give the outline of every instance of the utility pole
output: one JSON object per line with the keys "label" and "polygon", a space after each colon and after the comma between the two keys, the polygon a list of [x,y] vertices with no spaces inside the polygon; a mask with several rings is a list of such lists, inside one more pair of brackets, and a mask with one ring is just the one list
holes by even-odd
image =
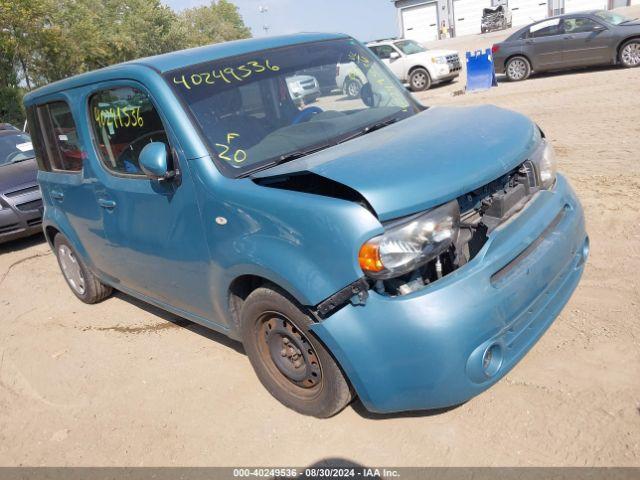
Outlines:
{"label": "utility pole", "polygon": [[[258,8],[259,13],[266,15],[268,12],[268,7],[265,5],[260,5]],[[269,31],[271,27],[265,22],[262,27],[265,33],[265,36],[268,36],[268,31]]]}

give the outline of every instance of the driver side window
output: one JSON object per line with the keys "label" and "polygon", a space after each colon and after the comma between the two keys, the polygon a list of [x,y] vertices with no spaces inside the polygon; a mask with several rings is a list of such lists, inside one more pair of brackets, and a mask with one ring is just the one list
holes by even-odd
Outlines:
{"label": "driver side window", "polygon": [[370,48],[381,60],[390,59],[391,53],[395,51],[392,46],[386,45],[381,45],[379,46],[370,47]]}
{"label": "driver side window", "polygon": [[143,175],[138,159],[140,152],[150,142],[163,142],[168,148],[168,139],[159,115],[149,97],[143,92],[131,87],[120,87],[101,91],[93,94],[89,101],[91,120],[99,157],[108,170],[116,173],[130,175]]}

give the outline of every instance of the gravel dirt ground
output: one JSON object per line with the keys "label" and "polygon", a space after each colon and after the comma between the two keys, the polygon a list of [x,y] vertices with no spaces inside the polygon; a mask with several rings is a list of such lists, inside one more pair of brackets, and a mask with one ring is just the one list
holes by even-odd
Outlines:
{"label": "gravel dirt ground", "polygon": [[[324,421],[303,417],[281,406],[260,386],[240,345],[207,330],[118,293],[100,305],[88,306],[77,301],[65,284],[47,244],[37,237],[0,246],[0,465],[110,466],[261,465],[304,466],[336,458],[365,465],[412,466],[533,466],[640,466],[640,81],[640,69],[626,70],[612,67],[534,77],[524,83],[505,83],[484,93],[452,95],[464,85],[462,80],[418,95],[426,105],[464,105],[490,103],[524,113],[540,124],[557,149],[561,169],[569,178],[585,207],[592,252],[581,284],[556,322],[526,357],[492,389],[453,410],[383,416],[371,415],[357,402],[335,417]],[[481,47],[505,34],[493,34],[489,39],[479,36],[450,42],[460,49]]]}

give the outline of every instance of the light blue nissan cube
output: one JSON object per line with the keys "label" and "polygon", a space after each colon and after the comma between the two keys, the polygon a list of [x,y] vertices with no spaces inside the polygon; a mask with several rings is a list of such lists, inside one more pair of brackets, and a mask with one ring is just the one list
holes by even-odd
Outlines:
{"label": "light blue nissan cube", "polygon": [[[345,35],[303,34],[224,43],[128,62],[53,83],[24,97],[37,157],[44,205],[43,228],[69,287],[82,302],[95,303],[105,299],[115,289],[239,340],[264,387],[281,403],[303,414],[326,418],[337,413],[358,396],[368,411],[381,413],[439,408],[461,404],[494,384],[520,360],[557,317],[579,282],[590,249],[581,206],[565,177],[557,174],[553,148],[537,124],[519,114],[492,106],[427,108],[416,101],[367,47]],[[359,94],[349,96],[335,81],[346,72]]]}

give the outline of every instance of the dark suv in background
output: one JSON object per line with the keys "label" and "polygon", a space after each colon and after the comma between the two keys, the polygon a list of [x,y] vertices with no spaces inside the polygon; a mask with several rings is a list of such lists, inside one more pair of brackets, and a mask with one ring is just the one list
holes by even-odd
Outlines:
{"label": "dark suv in background", "polygon": [[42,203],[40,190],[37,183],[37,167],[30,136],[16,128],[2,123],[0,130],[0,243],[42,232]]}
{"label": "dark suv in background", "polygon": [[546,19],[527,26],[517,31],[503,42],[496,44],[492,47],[496,73],[503,73],[512,81],[525,80],[533,72],[614,64],[620,64],[627,68],[640,66],[640,22],[614,12],[600,10],[564,15]]}

